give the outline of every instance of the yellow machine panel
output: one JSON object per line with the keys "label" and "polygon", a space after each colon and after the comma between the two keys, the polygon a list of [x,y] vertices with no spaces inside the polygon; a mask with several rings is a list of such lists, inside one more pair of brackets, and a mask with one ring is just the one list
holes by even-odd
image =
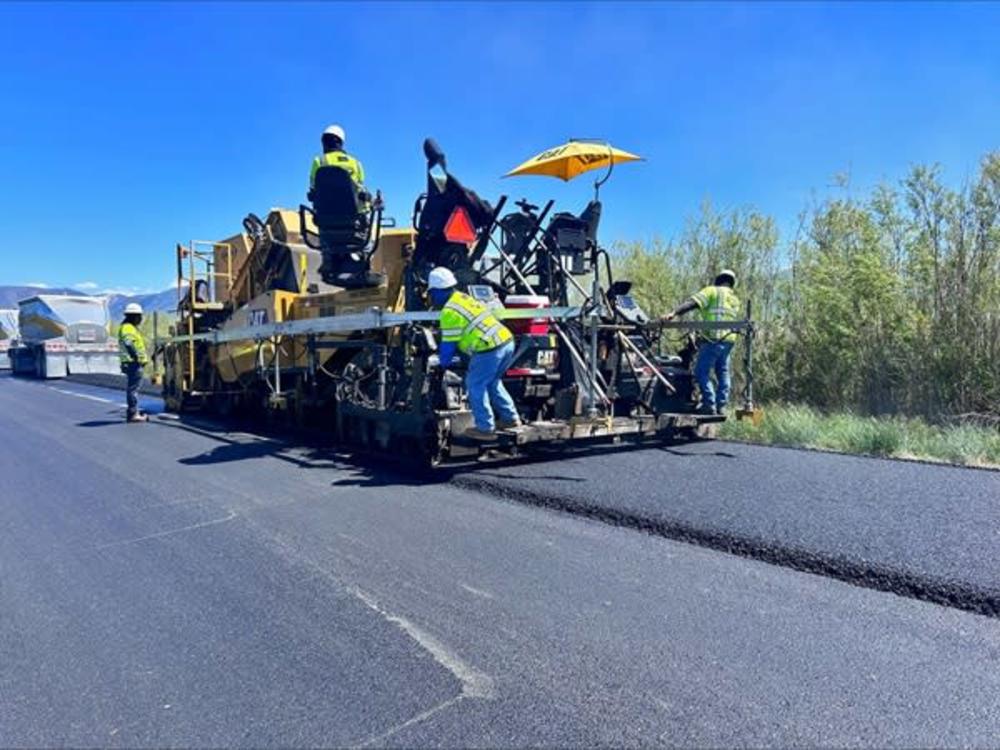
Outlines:
{"label": "yellow machine panel", "polygon": [[[248,340],[225,343],[212,347],[211,360],[221,380],[227,383],[237,382],[241,375],[253,373],[261,357],[264,363],[271,362],[274,355],[274,344],[268,341],[258,342]],[[257,325],[280,322],[292,319],[291,312],[298,295],[292,292],[272,291],[260,295],[248,304],[234,312],[230,319],[222,326],[222,330],[232,330]],[[304,366],[305,346],[292,347],[290,340],[281,342],[282,350],[281,362],[289,366]]]}
{"label": "yellow machine panel", "polygon": [[244,303],[249,300],[249,291],[245,282],[240,286],[235,283],[250,253],[251,247],[249,236],[245,233],[241,233],[222,240],[213,247],[214,261],[214,299],[219,302],[226,302],[235,301],[237,305]]}

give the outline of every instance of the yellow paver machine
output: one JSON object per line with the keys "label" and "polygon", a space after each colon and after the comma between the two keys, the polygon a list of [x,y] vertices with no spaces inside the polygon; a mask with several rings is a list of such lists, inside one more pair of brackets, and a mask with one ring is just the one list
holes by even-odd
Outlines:
{"label": "yellow paver machine", "polygon": [[[248,416],[325,430],[340,444],[433,464],[488,455],[516,455],[540,447],[562,447],[596,441],[651,441],[698,435],[725,416],[698,413],[690,368],[693,346],[675,354],[660,351],[661,325],[651,321],[630,293],[630,282],[613,278],[611,259],[596,237],[602,207],[596,196],[580,214],[552,213],[553,200],[541,208],[520,200],[505,214],[506,195],[491,205],[449,173],[443,151],[429,138],[424,144],[428,186],[415,205],[410,228],[383,218],[381,197],[365,197],[336,166],[320,168],[309,206],[273,210],[263,219],[248,215],[239,234],[221,241],[177,245],[178,315],[172,336],[154,346],[164,368],[163,395],[170,411],[203,409],[226,415]],[[429,309],[426,296],[428,272],[439,265],[452,269],[464,291],[495,309],[516,336],[516,355],[503,381],[516,402],[524,425],[483,443],[462,437],[472,421],[460,368],[441,368],[436,353],[437,312]],[[744,336],[744,410],[752,410],[752,322],[744,320],[721,323],[680,323],[673,326],[737,329]]]}

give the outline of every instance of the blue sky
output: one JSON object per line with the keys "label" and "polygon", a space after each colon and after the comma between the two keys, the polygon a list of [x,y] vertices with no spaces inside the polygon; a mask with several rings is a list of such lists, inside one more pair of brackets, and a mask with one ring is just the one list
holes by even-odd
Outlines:
{"label": "blue sky", "polygon": [[1,283],[93,284],[92,289],[160,290],[172,283],[174,242],[230,236],[246,213],[303,201],[308,167],[323,127],[337,121],[347,129],[348,149],[364,161],[370,186],[382,189],[392,215],[405,220],[423,184],[422,138],[433,134],[448,153],[451,170],[490,200],[504,191],[578,210],[591,194],[586,177],[565,184],[546,178],[498,179],[510,166],[569,137],[603,137],[648,159],[620,167],[604,190],[603,242],[675,234],[707,196],[720,207],[755,205],[788,226],[813,193],[824,194],[833,174],[848,169],[857,189],[900,176],[913,163],[940,162],[955,183],[973,172],[982,153],[1000,147],[1000,4],[804,3],[748,4],[614,3],[334,3],[108,4],[0,3],[0,202],[4,215]]}

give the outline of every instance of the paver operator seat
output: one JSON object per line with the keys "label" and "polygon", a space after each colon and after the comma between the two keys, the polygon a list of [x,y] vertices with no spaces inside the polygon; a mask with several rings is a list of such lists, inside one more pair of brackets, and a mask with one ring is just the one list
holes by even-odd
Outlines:
{"label": "paver operator seat", "polygon": [[[348,171],[336,166],[322,166],[316,171],[314,184],[308,195],[313,207],[300,206],[300,212],[309,211],[318,230],[319,246],[313,245],[308,232],[302,231],[307,245],[321,251],[323,258],[320,273],[326,283],[350,289],[379,286],[384,280],[384,274],[371,272],[370,265],[372,231],[381,221],[381,201],[377,199],[367,211],[370,201],[367,195],[363,197]],[[305,229],[304,219],[301,225]]]}

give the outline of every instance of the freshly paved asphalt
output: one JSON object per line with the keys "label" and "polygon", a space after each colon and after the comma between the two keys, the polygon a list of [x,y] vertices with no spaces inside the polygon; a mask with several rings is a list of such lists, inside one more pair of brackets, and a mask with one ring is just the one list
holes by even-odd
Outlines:
{"label": "freshly paved asphalt", "polygon": [[523,463],[458,478],[461,484],[576,512],[788,566],[832,576],[851,582],[1000,617],[1000,472],[727,443],[703,442],[640,450],[590,453],[580,457],[561,456],[558,462]]}
{"label": "freshly paved asphalt", "polygon": [[[336,454],[157,417],[149,425],[124,425],[117,394],[70,384],[43,384],[0,377],[0,746],[496,746],[663,745],[995,746],[1000,718],[1000,627],[997,620],[498,497],[446,482],[431,482],[348,461]],[[490,473],[580,478],[574,459],[564,462],[481,470]],[[788,476],[803,454],[761,451],[784,470],[771,495],[796,490]],[[704,479],[712,489],[744,487],[740,473],[730,469]],[[703,458],[660,453],[656,460],[691,467]],[[633,481],[635,454],[614,471],[620,484]],[[799,494],[818,494],[824,478],[815,474]],[[584,493],[594,480],[561,479]],[[834,474],[847,502],[853,484]]]}

